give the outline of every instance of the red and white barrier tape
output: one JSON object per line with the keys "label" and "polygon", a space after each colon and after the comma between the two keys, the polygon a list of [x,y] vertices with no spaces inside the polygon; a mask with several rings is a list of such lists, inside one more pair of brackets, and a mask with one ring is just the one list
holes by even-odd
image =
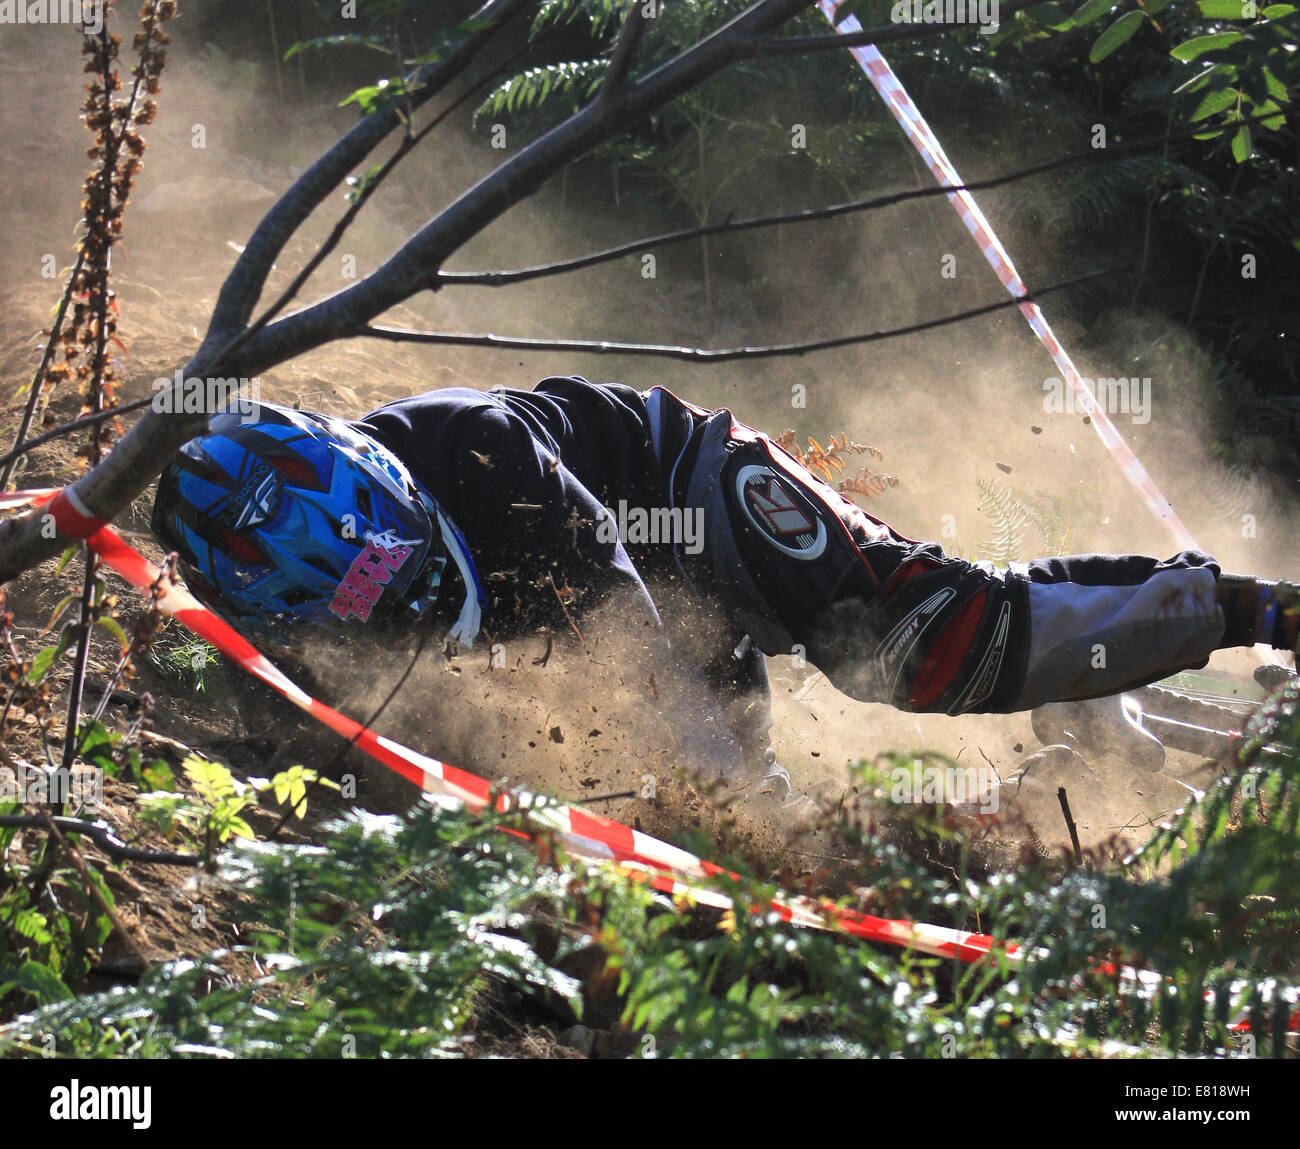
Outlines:
{"label": "red and white barrier tape", "polygon": [[[420,787],[427,798],[441,805],[460,805],[482,812],[492,800],[492,787],[486,780],[387,739],[303,691],[222,619],[175,584],[109,526],[88,513],[71,488],[0,493],[0,511],[46,506],[60,531],[84,541],[130,584],[149,593],[156,585],[162,593],[156,605],[239,665],[381,764]],[[595,863],[612,865],[627,877],[648,882],[659,892],[724,910],[738,908],[730,895],[700,882],[730,873],[726,869],[615,821],[576,807],[542,800],[518,789],[497,794],[494,807],[499,812],[521,811],[538,830],[552,832],[572,855]],[[838,906],[828,899],[777,896],[766,909],[797,927],[836,930],[866,941],[916,950],[929,955],[971,963],[997,957],[1015,966],[1025,959],[1020,946],[984,934],[898,919],[886,919]],[[1153,992],[1163,981],[1158,974],[1126,966],[1119,969],[1119,981]],[[1243,1033],[1250,1025],[1239,1015],[1230,1028]],[[1299,1009],[1290,1017],[1289,1030],[1300,1030]],[[1246,983],[1234,983],[1229,992],[1236,998]],[[752,913],[764,908],[748,905]]]}
{"label": "red and white barrier tape", "polygon": [[[1195,539],[1102,407],[1057,339],[1037,302],[1021,302],[1019,309],[1047,351],[1074,395],[1077,410],[1088,415],[1103,445],[1150,511],[1168,527],[1182,548],[1199,549]],[[963,182],[921,113],[879,50],[873,45],[851,47],[852,54],[941,187],[959,187]],[[1029,293],[1006,251],[968,190],[951,191],[947,197],[1005,288],[1013,298],[1022,298]],[[863,30],[856,16],[850,15],[836,26],[835,17],[842,0],[819,0],[819,9],[839,32],[854,33]]]}

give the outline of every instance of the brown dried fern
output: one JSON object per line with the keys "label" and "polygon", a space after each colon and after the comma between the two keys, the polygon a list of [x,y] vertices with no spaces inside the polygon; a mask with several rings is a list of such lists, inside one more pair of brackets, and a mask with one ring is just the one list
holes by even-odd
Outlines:
{"label": "brown dried fern", "polygon": [[841,433],[838,439],[833,433],[829,439],[830,447],[824,447],[810,435],[807,450],[799,448],[795,431],[787,429],[776,439],[776,443],[809,470],[820,475],[843,495],[857,494],[867,498],[875,497],[900,482],[893,474],[873,473],[866,465],[857,476],[843,477],[846,455],[867,455],[878,460],[884,457],[878,448],[847,439],[847,433]]}

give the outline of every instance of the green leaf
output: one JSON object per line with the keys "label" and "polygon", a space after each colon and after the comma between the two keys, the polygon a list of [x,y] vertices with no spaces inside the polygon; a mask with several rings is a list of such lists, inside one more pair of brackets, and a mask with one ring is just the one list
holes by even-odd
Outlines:
{"label": "green leaf", "polygon": [[51,670],[55,662],[67,649],[70,644],[69,633],[65,630],[56,644],[52,645],[41,650],[35,657],[27,674],[26,680],[28,685],[38,685]]}
{"label": "green leaf", "polygon": [[1239,94],[1233,89],[1221,89],[1216,91],[1211,91],[1204,96],[1190,117],[1192,122],[1197,122],[1225,111],[1235,106]]}
{"label": "green leaf", "polygon": [[1252,145],[1250,129],[1248,125],[1242,125],[1234,136],[1231,147],[1234,160],[1239,164],[1243,163],[1250,157],[1252,150]]}
{"label": "green leaf", "polygon": [[1130,39],[1131,39],[1146,18],[1142,11],[1131,11],[1122,15],[1103,32],[1093,45],[1089,55],[1090,62],[1095,64],[1105,59]]}
{"label": "green leaf", "polygon": [[357,34],[340,34],[294,43],[285,53],[283,59],[288,61],[301,53],[348,46],[362,47],[378,51],[386,55],[391,54],[387,45],[377,36],[365,36]]}
{"label": "green leaf", "polygon": [[363,115],[367,115],[383,105],[402,89],[395,85],[389,85],[388,80],[379,84],[365,86],[356,90],[339,103],[338,107],[345,107],[350,104],[355,103],[359,104]]}
{"label": "green leaf", "polygon": [[1031,21],[1042,26],[1052,28],[1064,28],[1070,26],[1073,16],[1060,4],[1049,0],[1045,3],[1038,4],[1027,10],[1026,15]]}
{"label": "green leaf", "polygon": [[1204,18],[1208,20],[1255,20],[1254,8],[1249,16],[1246,11],[1246,4],[1241,0],[1198,0],[1197,7]]}
{"label": "green leaf", "polygon": [[124,654],[130,649],[131,644],[120,624],[110,616],[102,616],[95,620],[95,625],[101,627],[107,631],[115,638]]}
{"label": "green leaf", "polygon": [[1271,20],[1281,19],[1294,13],[1297,9],[1295,5],[1287,4],[1277,4],[1267,6],[1262,10],[1262,14],[1266,19]]}
{"label": "green leaf", "polygon": [[233,776],[229,770],[221,763],[208,760],[192,754],[183,761],[182,768],[201,800],[214,807],[223,801],[236,795],[237,789]]}
{"label": "green leaf", "polygon": [[47,920],[44,914],[33,908],[27,907],[18,910],[13,918],[12,927],[15,933],[33,942],[37,945],[44,945],[52,940],[52,935],[46,927]]}
{"label": "green leaf", "polygon": [[1081,27],[1095,22],[1114,8],[1119,0],[1089,0],[1072,15],[1071,26]]}
{"label": "green leaf", "polygon": [[1263,66],[1261,71],[1268,94],[1276,100],[1289,101],[1289,95],[1287,87],[1267,66]]}
{"label": "green leaf", "polygon": [[80,592],[75,592],[66,595],[57,602],[43,629],[48,632],[53,629],[58,620],[71,603],[77,602],[80,596]]}
{"label": "green leaf", "polygon": [[347,197],[351,200],[367,193],[372,184],[382,171],[384,167],[383,162],[374,165],[359,177],[348,177],[347,182],[352,189]]}
{"label": "green leaf", "polygon": [[137,805],[143,820],[170,839],[179,827],[191,827],[198,823],[197,804],[181,793],[155,792],[143,795]]}
{"label": "green leaf", "polygon": [[302,818],[306,812],[305,800],[307,791],[306,786],[312,775],[300,765],[295,765],[288,770],[276,775],[273,780],[275,801],[280,804],[289,804],[294,810],[297,817]]}
{"label": "green leaf", "polygon": [[219,842],[225,843],[232,834],[240,838],[253,839],[255,835],[247,823],[239,814],[248,805],[248,799],[241,797],[229,797],[223,799],[215,805],[208,822],[212,831]]}
{"label": "green leaf", "polygon": [[73,557],[79,553],[80,549],[80,544],[74,544],[63,551],[55,570],[55,577],[61,574]]}
{"label": "green leaf", "polygon": [[1244,32],[1229,31],[1196,37],[1177,46],[1171,52],[1171,56],[1182,62],[1189,62],[1209,52],[1217,51],[1231,46],[1245,39]]}
{"label": "green leaf", "polygon": [[73,994],[66,984],[44,964],[28,960],[19,969],[14,984],[35,998],[42,1005],[72,999]]}
{"label": "green leaf", "polygon": [[1257,120],[1266,130],[1273,131],[1280,130],[1285,124],[1285,116],[1281,107],[1272,100],[1266,100],[1252,106],[1250,110],[1252,118],[1259,116],[1264,116],[1271,112],[1276,112],[1277,116],[1271,116],[1267,119]]}
{"label": "green leaf", "polygon": [[140,777],[144,790],[170,790],[175,783],[173,772],[168,764],[162,759],[158,759],[142,767],[140,771]]}
{"label": "green leaf", "polygon": [[95,723],[80,731],[79,753],[82,758],[93,765],[102,766],[112,763],[114,744],[114,735],[104,727],[102,723]]}

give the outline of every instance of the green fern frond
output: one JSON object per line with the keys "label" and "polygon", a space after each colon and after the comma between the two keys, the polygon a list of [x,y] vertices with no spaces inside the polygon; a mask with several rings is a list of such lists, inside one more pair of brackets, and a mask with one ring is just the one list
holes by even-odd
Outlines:
{"label": "green fern frond", "polygon": [[628,6],[627,0],[543,0],[532,24],[531,33],[534,37],[549,28],[572,23],[581,15],[587,15],[591,34],[598,39]]}
{"label": "green fern frond", "polygon": [[539,108],[551,97],[564,94],[575,95],[580,99],[589,98],[597,89],[608,67],[608,61],[597,59],[582,62],[570,61],[528,69],[503,83],[487,97],[474,114],[475,125],[481,116],[488,115],[510,114]]}
{"label": "green fern frond", "polygon": [[990,533],[977,549],[977,557],[991,561],[1001,567],[1025,557],[1025,542],[1030,531],[1037,535],[1040,553],[1055,555],[1063,550],[1067,531],[1060,509],[1050,497],[1031,498],[1001,485],[995,480],[978,479],[977,484],[982,509],[991,519]]}
{"label": "green fern frond", "polygon": [[1156,153],[1121,158],[1108,163],[1091,165],[1080,171],[1056,197],[1054,222],[1082,231],[1093,231],[1114,226],[1140,205],[1145,205],[1154,186],[1164,198],[1180,196],[1198,199],[1213,198],[1213,193],[1203,176],[1184,165],[1169,160]]}

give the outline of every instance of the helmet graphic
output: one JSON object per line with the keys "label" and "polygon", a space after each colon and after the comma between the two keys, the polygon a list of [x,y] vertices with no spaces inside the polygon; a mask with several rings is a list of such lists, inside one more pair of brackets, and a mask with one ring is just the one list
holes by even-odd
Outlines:
{"label": "helmet graphic", "polygon": [[463,540],[432,498],[418,486],[403,463],[379,442],[340,420],[260,402],[252,419],[229,410],[213,417],[208,433],[186,443],[159,479],[150,528],[163,545],[178,552],[190,588],[201,600],[247,630],[287,621],[366,625],[422,612],[437,596],[448,557],[454,558],[468,592],[454,636],[470,644],[478,628],[481,588]]}

